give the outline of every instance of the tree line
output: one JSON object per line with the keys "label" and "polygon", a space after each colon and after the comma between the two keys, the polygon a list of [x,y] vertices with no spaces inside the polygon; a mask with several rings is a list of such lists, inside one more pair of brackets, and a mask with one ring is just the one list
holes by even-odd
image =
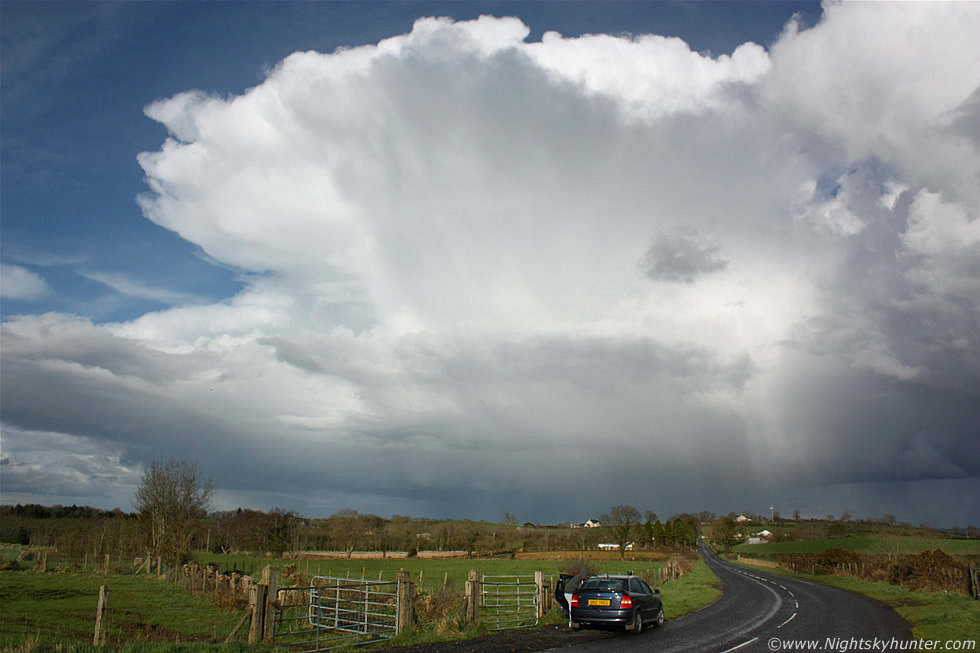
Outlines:
{"label": "tree line", "polygon": [[47,507],[36,505],[0,506],[0,541],[26,545],[55,547],[69,555],[139,557],[149,553],[173,566],[187,561],[194,550],[275,555],[300,551],[343,551],[406,552],[411,557],[421,551],[464,551],[471,555],[500,555],[519,551],[592,550],[601,542],[617,542],[624,553],[629,545],[636,549],[695,545],[701,517],[685,513],[663,521],[648,510],[645,521],[633,506],[616,506],[602,518],[602,528],[575,528],[571,524],[542,526],[529,523],[521,524],[508,512],[501,523],[464,520],[437,520],[395,515],[388,519],[347,508],[325,519],[309,519],[282,508],[264,511],[241,508],[232,511],[208,512],[214,484],[202,476],[194,462],[174,459],[163,463],[153,462],[145,471],[132,501],[136,512],[107,511],[86,507]]}

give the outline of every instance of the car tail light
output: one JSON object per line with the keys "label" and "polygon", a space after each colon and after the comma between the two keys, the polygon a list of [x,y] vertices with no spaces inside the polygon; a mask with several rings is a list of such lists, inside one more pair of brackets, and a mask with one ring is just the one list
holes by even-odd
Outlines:
{"label": "car tail light", "polygon": [[634,607],[632,603],[631,597],[627,595],[623,595],[620,602],[620,609],[626,609]]}
{"label": "car tail light", "polygon": [[570,608],[571,607],[579,607],[579,599],[577,594],[573,594],[571,598]]}

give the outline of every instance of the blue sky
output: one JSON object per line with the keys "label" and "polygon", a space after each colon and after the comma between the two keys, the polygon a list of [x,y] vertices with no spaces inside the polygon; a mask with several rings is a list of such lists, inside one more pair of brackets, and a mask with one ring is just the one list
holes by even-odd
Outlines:
{"label": "blue sky", "polygon": [[282,506],[315,517],[352,507],[365,513],[580,521],[623,501],[617,491],[595,490],[569,504],[567,478],[619,470],[637,480],[636,507],[666,515],[684,510],[827,513],[898,518],[947,526],[978,522],[977,391],[980,387],[978,186],[980,86],[977,6],[755,2],[246,2],[3,2],[0,26],[0,236],[2,340],[0,501],[127,506],[143,467],[156,458],[193,457],[218,485],[217,508]]}

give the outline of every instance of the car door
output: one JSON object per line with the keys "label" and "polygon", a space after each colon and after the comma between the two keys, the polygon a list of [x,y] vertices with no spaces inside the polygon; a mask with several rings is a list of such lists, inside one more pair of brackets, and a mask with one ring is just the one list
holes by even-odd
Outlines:
{"label": "car door", "polygon": [[645,582],[638,578],[630,577],[629,589],[632,600],[641,612],[643,619],[647,623],[656,616],[656,609],[651,606],[653,596],[653,592]]}
{"label": "car door", "polygon": [[640,582],[646,591],[650,593],[651,598],[649,604],[654,620],[657,617],[662,609],[662,601],[659,590],[651,589],[649,585],[645,581],[641,580]]}

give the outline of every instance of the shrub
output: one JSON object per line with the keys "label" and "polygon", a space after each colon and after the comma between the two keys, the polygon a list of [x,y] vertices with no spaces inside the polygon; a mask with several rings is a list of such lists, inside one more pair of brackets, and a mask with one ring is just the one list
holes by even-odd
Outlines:
{"label": "shrub", "polygon": [[944,591],[952,589],[963,592],[967,569],[965,565],[941,550],[937,549],[933,551],[924,551],[919,554],[904,556],[894,564],[891,582],[909,590]]}

